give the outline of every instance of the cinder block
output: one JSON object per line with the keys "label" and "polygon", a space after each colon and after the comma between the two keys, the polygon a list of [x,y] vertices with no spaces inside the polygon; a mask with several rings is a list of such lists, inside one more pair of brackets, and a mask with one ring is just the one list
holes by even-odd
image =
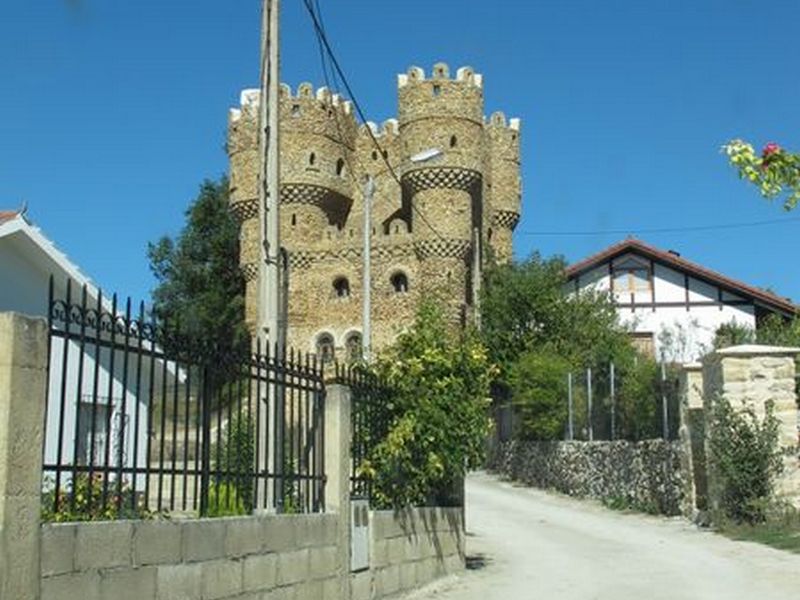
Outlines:
{"label": "cinder block", "polygon": [[388,540],[378,539],[373,539],[370,545],[370,565],[374,568],[381,568],[389,565]]}
{"label": "cinder block", "polygon": [[202,593],[202,563],[194,563],[192,564],[164,565],[157,567],[157,600],[198,600]]}
{"label": "cinder block", "polygon": [[41,573],[44,577],[72,572],[74,568],[75,541],[77,525],[72,523],[66,524],[43,524],[41,528]]}
{"label": "cinder block", "polygon": [[138,600],[156,598],[156,567],[144,567],[132,569],[118,569],[102,572],[100,582],[100,598],[118,600]]}
{"label": "cinder block", "polygon": [[459,573],[465,569],[465,563],[464,559],[461,555],[457,554],[452,554],[454,555],[447,556],[444,561],[444,567],[447,574]]}
{"label": "cinder block", "polygon": [[243,583],[245,591],[268,590],[275,587],[277,579],[277,555],[273,553],[272,554],[256,555],[246,557],[243,562]]}
{"label": "cinder block", "polygon": [[322,537],[321,544],[325,546],[336,545],[337,543],[337,537],[339,521],[339,515],[335,514],[324,514],[322,520],[323,521],[322,528]]}
{"label": "cinder block", "polygon": [[319,579],[298,584],[296,587],[295,594],[297,598],[312,600],[320,600],[323,596],[323,583]]}
{"label": "cinder block", "polygon": [[225,539],[225,555],[228,557],[240,557],[261,552],[265,543],[265,530],[263,520],[256,517],[244,517],[240,518],[225,519],[226,532]]}
{"label": "cinder block", "polygon": [[182,542],[182,553],[184,561],[189,562],[212,560],[222,558],[224,554],[225,525],[222,519],[199,519],[180,523],[183,529]]}
{"label": "cinder block", "polygon": [[298,522],[290,516],[278,515],[276,516],[270,516],[264,519],[264,550],[278,552],[295,549],[299,546],[298,541]]}
{"label": "cinder block", "polygon": [[351,592],[351,600],[371,600],[372,596],[373,582],[373,571],[365,571],[351,576],[350,584]]}
{"label": "cinder block", "polygon": [[290,552],[286,552],[278,554],[277,571],[277,582],[279,586],[282,586],[306,580],[309,575],[309,551],[306,549]]}
{"label": "cinder block", "polygon": [[337,573],[339,557],[337,549],[334,545],[326,548],[310,548],[310,577],[314,579],[319,579],[326,578]]}
{"label": "cinder block", "polygon": [[[327,579],[322,582],[322,600],[342,600],[342,596],[341,583],[339,577],[337,577]],[[352,600],[356,600],[354,596]]]}
{"label": "cinder block", "polygon": [[388,560],[389,564],[396,565],[405,561],[409,553],[407,549],[410,544],[409,539],[402,537],[398,538],[394,538],[387,541]]}
{"label": "cinder block", "polygon": [[202,587],[204,600],[214,600],[236,595],[242,592],[242,560],[222,559],[220,560],[210,561],[202,564]]}
{"label": "cinder block", "polygon": [[383,597],[397,592],[400,588],[400,569],[399,565],[391,565],[378,571],[375,576],[375,593],[377,597]]}
{"label": "cinder block", "polygon": [[83,571],[93,569],[131,566],[133,524],[129,521],[120,521],[118,522],[107,522],[81,523],[76,529],[75,566],[77,570]]}
{"label": "cinder block", "polygon": [[407,590],[416,587],[416,574],[414,562],[406,562],[400,565],[400,588],[403,590]]}
{"label": "cinder block", "polygon": [[261,596],[261,600],[312,600],[304,598],[297,593],[298,586],[288,586],[286,587],[278,588],[265,593]]}
{"label": "cinder block", "polygon": [[133,560],[135,565],[169,564],[175,564],[181,562],[181,538],[182,530],[181,523],[168,521],[140,521],[135,524],[133,536],[134,550]]}
{"label": "cinder block", "polygon": [[417,582],[417,586],[425,585],[435,578],[434,572],[435,573],[433,561],[430,559],[425,559],[414,563],[415,567],[415,577]]}
{"label": "cinder block", "polygon": [[89,571],[80,573],[71,573],[42,579],[41,592],[41,600],[100,600],[100,577],[98,571]]}

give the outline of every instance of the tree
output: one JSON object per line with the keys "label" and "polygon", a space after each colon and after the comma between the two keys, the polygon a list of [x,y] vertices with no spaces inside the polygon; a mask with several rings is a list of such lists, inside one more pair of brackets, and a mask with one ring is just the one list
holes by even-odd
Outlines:
{"label": "tree", "polygon": [[511,370],[510,379],[516,426],[515,437],[525,440],[557,440],[563,437],[569,409],[564,401],[567,396],[567,375],[570,369],[569,363],[564,359],[546,351],[531,351],[522,355]]}
{"label": "tree", "polygon": [[228,208],[228,177],[222,177],[217,181],[205,180],[200,187],[199,194],[186,211],[186,225],[176,239],[165,236],[155,243],[149,243],[147,252],[151,269],[158,282],[153,292],[153,310],[156,317],[167,325],[166,330],[172,332],[179,329],[181,336],[165,335],[161,341],[167,352],[185,352],[187,346],[220,356],[232,355],[247,346],[247,334],[244,322],[244,297],[245,283],[239,268],[239,228]]}
{"label": "tree", "polygon": [[437,505],[453,503],[453,490],[468,470],[482,465],[489,428],[488,407],[489,384],[494,374],[487,352],[476,333],[471,331],[458,331],[449,325],[440,306],[429,301],[422,304],[410,330],[399,337],[395,345],[384,352],[377,362],[375,369],[380,378],[388,382],[393,390],[393,397],[386,405],[390,425],[387,433],[374,447],[358,470],[372,480],[375,499],[379,505],[397,508],[414,505]]}
{"label": "tree", "polygon": [[785,196],[784,203],[784,209],[789,210],[794,209],[800,199],[800,154],[788,152],[774,142],[767,143],[762,150],[761,155],[757,155],[752,145],[740,139],[735,139],[723,146],[723,150],[727,155],[731,164],[738,170],[740,178],[745,179],[759,187],[762,196],[769,199]]}
{"label": "tree", "polygon": [[489,351],[489,359],[500,367],[500,379],[505,383],[520,357],[531,351],[545,351],[560,356],[576,369],[603,364],[634,354],[627,333],[619,324],[616,310],[608,294],[588,291],[574,294],[567,294],[566,263],[561,257],[545,259],[535,252],[527,261],[493,267],[486,272],[482,293],[482,338]]}

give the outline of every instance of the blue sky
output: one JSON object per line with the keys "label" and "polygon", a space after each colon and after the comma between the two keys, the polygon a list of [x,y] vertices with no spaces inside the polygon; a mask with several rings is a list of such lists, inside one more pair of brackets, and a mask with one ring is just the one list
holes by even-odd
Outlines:
{"label": "blue sky", "polygon": [[[535,249],[577,260],[625,236],[619,233],[582,236],[544,235],[538,232],[625,230],[714,225],[782,219],[778,225],[713,231],[642,234],[641,238],[729,275],[800,300],[800,279],[796,274],[800,212],[787,214],[738,180],[718,150],[731,137],[745,137],[760,145],[772,139],[800,150],[800,79],[797,75],[799,2],[735,0],[550,0],[546,1],[424,0],[384,1],[320,0],[330,38],[360,100],[372,120],[380,121],[396,114],[396,75],[412,63],[427,68],[442,59],[453,67],[469,64],[484,75],[487,114],[498,109],[523,121],[523,217],[516,234],[515,252],[523,257]],[[30,217],[102,287],[146,299],[153,284],[145,256],[146,242],[181,229],[184,210],[203,178],[219,176],[228,166],[223,146],[228,107],[236,105],[240,88],[257,86],[260,0],[3,0],[0,10],[0,207],[12,208],[27,200]],[[283,79],[294,86],[305,79],[322,85],[318,51],[301,0],[283,0]]]}

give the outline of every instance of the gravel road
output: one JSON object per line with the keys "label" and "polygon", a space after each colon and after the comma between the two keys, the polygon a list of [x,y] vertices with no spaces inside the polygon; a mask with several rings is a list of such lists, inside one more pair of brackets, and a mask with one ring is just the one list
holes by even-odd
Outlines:
{"label": "gravel road", "polygon": [[708,531],[700,530],[684,521],[610,511],[593,502],[580,501],[506,483],[484,473],[470,475],[467,484],[467,552],[472,568],[462,576],[446,579],[407,596],[406,600],[527,600],[531,599],[578,600],[686,600],[690,599],[759,600],[800,600],[800,556],[749,543],[732,541]]}

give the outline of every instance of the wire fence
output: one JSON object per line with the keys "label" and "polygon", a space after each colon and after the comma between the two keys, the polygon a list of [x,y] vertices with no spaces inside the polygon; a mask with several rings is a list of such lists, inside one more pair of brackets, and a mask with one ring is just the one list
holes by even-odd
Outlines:
{"label": "wire fence", "polygon": [[190,342],[178,325],[161,322],[146,314],[143,303],[134,309],[130,300],[123,302],[85,287],[78,289],[68,281],[62,294],[57,294],[51,278],[49,297],[49,365],[44,450],[43,510],[46,520],[81,520],[131,518],[166,512],[187,512],[208,516],[246,514],[257,508],[286,512],[315,512],[324,510],[324,418],[325,390],[322,367],[314,357],[256,343],[242,351],[206,349]]}
{"label": "wire fence", "polygon": [[527,403],[513,396],[510,391],[497,389],[493,393],[493,415],[496,437],[500,442],[515,439],[534,439],[526,427],[526,419],[547,417],[561,423],[557,436],[564,440],[596,441],[660,439],[677,440],[680,423],[680,403],[678,377],[672,365],[661,363],[653,366],[653,371],[643,377],[641,372],[627,372],[617,369],[612,362],[600,368],[591,368],[565,374],[557,405],[549,407],[549,414],[535,413],[531,417],[531,408]]}

